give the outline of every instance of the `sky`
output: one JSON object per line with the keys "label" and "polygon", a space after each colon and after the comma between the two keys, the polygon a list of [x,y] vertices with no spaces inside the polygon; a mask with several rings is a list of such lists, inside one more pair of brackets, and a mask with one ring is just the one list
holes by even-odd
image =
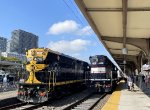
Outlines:
{"label": "sky", "polygon": [[98,55],[107,55],[112,61],[112,59],[95,34],[86,20],[76,5],[74,1],[75,0],[0,0],[0,36],[10,39],[11,37],[11,33],[13,30],[20,29],[30,32],[38,36],[39,36],[39,47],[47,47],[53,50],[72,56],[85,61],[89,62],[89,56]]}

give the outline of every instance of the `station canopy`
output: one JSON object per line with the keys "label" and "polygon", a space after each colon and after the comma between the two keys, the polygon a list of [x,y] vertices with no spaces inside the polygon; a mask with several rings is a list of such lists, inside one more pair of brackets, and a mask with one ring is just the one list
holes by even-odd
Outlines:
{"label": "station canopy", "polygon": [[[136,57],[142,52],[146,54],[148,54],[149,49],[148,51],[144,46],[146,45],[147,47],[147,44],[145,44],[146,40],[149,39],[150,35],[150,0],[75,0],[76,3],[85,17],[100,40],[115,60],[121,59],[123,61],[126,56],[126,60],[131,60]],[[123,55],[122,50],[125,47],[128,51],[127,55]]]}
{"label": "station canopy", "polygon": [[11,62],[5,61],[0,61],[0,70],[7,70],[5,71],[10,70],[15,70],[16,69],[17,70],[22,68],[22,64],[18,63]]}

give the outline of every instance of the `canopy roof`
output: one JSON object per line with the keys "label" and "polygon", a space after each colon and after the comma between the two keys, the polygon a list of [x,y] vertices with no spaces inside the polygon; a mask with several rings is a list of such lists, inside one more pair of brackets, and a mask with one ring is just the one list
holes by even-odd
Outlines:
{"label": "canopy roof", "polygon": [[149,39],[150,35],[150,0],[75,0],[75,1],[89,23],[101,41],[112,56],[117,55],[123,56],[122,53],[122,49],[127,47],[128,51],[127,57],[128,56],[135,56],[135,57],[139,55],[141,51],[147,54],[146,50],[143,45],[146,45],[141,41],[144,39]]}

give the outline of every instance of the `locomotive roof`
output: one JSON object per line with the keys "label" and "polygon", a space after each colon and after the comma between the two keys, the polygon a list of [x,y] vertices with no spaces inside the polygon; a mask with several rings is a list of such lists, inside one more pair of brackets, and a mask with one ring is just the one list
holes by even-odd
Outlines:
{"label": "locomotive roof", "polygon": [[95,55],[93,56],[89,56],[92,57],[104,57],[108,59],[110,59],[105,55]]}
{"label": "locomotive roof", "polygon": [[60,53],[60,52],[49,49],[49,53],[50,52],[63,56],[76,60],[83,62],[86,62],[87,64],[87,62],[76,58],[65,54],[64,53]]}
{"label": "locomotive roof", "polygon": [[[43,50],[47,50],[49,52],[59,55],[73,59],[79,61],[87,63],[86,61],[80,60],[71,56],[61,53],[57,51],[52,50],[48,48],[32,48],[35,50],[42,49]],[[32,50],[32,49],[31,48],[31,50]]]}
{"label": "locomotive roof", "polygon": [[87,63],[87,62],[76,58],[65,54],[61,53],[61,55],[69,58],[83,62]]}

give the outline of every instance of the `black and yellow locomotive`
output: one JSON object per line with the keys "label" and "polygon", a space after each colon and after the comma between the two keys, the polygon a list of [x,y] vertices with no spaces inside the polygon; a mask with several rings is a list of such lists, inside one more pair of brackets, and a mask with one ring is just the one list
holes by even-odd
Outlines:
{"label": "black and yellow locomotive", "polygon": [[19,100],[27,102],[40,103],[48,100],[48,98],[57,96],[57,95],[70,89],[77,89],[86,84],[87,78],[89,71],[89,67],[88,63],[69,56],[63,54],[58,52],[53,51],[49,49],[39,48],[35,49],[31,49],[26,52],[27,61],[26,70],[27,70],[26,77],[25,81],[19,83],[18,96]]}

